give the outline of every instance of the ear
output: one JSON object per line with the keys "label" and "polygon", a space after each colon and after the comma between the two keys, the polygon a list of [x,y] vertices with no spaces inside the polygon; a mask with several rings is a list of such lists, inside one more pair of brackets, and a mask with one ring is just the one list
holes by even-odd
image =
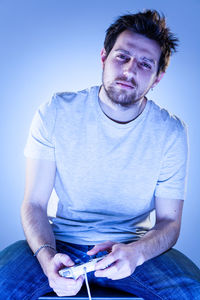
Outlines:
{"label": "ear", "polygon": [[165,73],[166,72],[161,72],[156,78],[154,82],[151,87],[152,88],[154,88],[160,81],[163,77]]}
{"label": "ear", "polygon": [[104,47],[101,51],[101,59],[102,65],[104,68],[105,61],[107,57],[105,48]]}

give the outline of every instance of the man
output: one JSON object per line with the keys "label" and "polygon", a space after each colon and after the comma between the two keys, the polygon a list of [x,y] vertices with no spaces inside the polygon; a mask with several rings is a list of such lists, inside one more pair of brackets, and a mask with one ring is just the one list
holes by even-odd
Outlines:
{"label": "man", "polygon": [[[168,65],[171,54],[175,51],[178,41],[166,26],[165,21],[156,11],[147,10],[143,13],[122,16],[108,28],[101,57],[103,68],[102,85],[76,93],[66,93],[56,94],[49,103],[42,105],[34,117],[25,151],[27,159],[25,197],[22,207],[22,221],[27,241],[20,241],[1,252],[0,295],[5,299],[34,299],[52,289],[60,296],[77,294],[83,284],[83,275],[76,280],[61,277],[57,272],[65,266],[71,266],[78,261],[87,262],[91,256],[108,252],[107,256],[96,264],[96,273],[89,273],[89,281],[102,285],[114,287],[148,299],[200,299],[200,271],[189,259],[179,252],[172,248],[178,239],[180,229],[183,204],[185,197],[185,181],[187,170],[187,145],[186,126],[182,121],[146,98],[148,91],[156,86],[162,78]],[[59,199],[56,217],[47,218],[47,204],[54,187]],[[153,227],[150,221],[150,212],[155,209],[156,221]]]}

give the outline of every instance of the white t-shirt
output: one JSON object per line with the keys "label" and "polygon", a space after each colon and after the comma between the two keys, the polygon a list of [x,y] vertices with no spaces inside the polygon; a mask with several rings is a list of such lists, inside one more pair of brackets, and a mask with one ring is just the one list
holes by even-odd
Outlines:
{"label": "white t-shirt", "polygon": [[155,208],[154,197],[159,197],[177,199],[185,199],[185,185],[187,169],[187,140],[186,127],[183,122],[175,116],[171,115],[149,99],[144,110],[135,120],[125,124],[120,124],[111,120],[102,112],[98,100],[99,87],[96,86],[76,93],[61,93],[55,94],[51,101],[40,106],[33,120],[25,151],[25,156],[37,159],[44,159],[56,161],[56,168],[55,190],[59,199],[56,217],[51,218],[53,229],[56,239],[77,244],[94,244],[108,240],[120,242],[126,242],[137,240],[151,228],[150,213]]}

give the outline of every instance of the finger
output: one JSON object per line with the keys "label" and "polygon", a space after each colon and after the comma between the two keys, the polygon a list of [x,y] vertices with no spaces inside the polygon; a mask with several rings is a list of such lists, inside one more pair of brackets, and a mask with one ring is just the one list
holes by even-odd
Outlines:
{"label": "finger", "polygon": [[[77,294],[80,290],[82,286],[84,281],[84,277],[82,276],[81,276],[76,280],[71,279],[66,279],[64,285],[60,284],[58,286],[58,282],[57,281],[57,285],[54,289],[54,290],[58,296],[73,296]],[[67,284],[66,282],[67,280]],[[71,285],[70,283],[71,281]]]}
{"label": "finger", "polygon": [[82,286],[82,285],[84,281],[84,277],[82,274],[81,277],[80,275],[76,281],[78,285]]}
{"label": "finger", "polygon": [[114,243],[110,241],[106,241],[106,242],[95,245],[92,249],[87,252],[88,255],[94,255],[101,251],[108,250],[110,250],[112,247]]}
{"label": "finger", "polygon": [[98,277],[106,277],[110,279],[120,279],[126,277],[124,274],[123,262],[121,261],[117,261],[109,267],[103,270],[98,270],[95,272],[95,276]]}
{"label": "finger", "polygon": [[95,271],[94,275],[97,277],[104,277],[111,278],[111,276],[115,274],[117,271],[115,265],[117,263],[113,264],[112,266],[108,267],[107,268],[103,270],[103,269]]}
{"label": "finger", "polygon": [[91,250],[87,251],[87,255],[94,255],[98,253],[98,252],[102,250],[99,250],[100,248],[96,246],[94,246]]}
{"label": "finger", "polygon": [[82,275],[77,278],[79,279],[68,278],[60,277],[59,281],[57,281],[57,285],[64,287],[66,287],[75,288],[80,286],[81,287],[84,281],[84,276]]}
{"label": "finger", "polygon": [[113,280],[117,280],[125,278],[131,275],[134,271],[135,270],[132,270],[125,264],[123,260],[119,260],[117,261],[109,267],[104,270],[99,270],[95,272],[95,276],[98,277],[106,277]]}
{"label": "finger", "polygon": [[117,257],[112,253],[109,254],[104,258],[95,264],[95,270],[99,270],[104,269],[113,264],[113,263],[117,261]]}
{"label": "finger", "polygon": [[76,292],[77,293],[81,288],[83,284],[84,280],[84,276],[82,275],[78,277],[79,278],[75,280],[75,284],[74,289]]}
{"label": "finger", "polygon": [[57,274],[55,274],[54,277],[49,278],[49,284],[52,288],[61,287],[63,288],[64,287],[74,288],[76,285],[76,280],[71,278],[66,278],[62,277]]}
{"label": "finger", "polygon": [[58,291],[60,295],[65,293],[67,295],[71,293],[72,292],[71,296],[73,293],[74,295],[74,291],[76,291],[80,290],[81,287],[84,281],[84,280],[83,276],[80,276],[77,280],[73,279],[60,277],[61,278],[56,278],[56,277],[52,280],[49,281],[49,284],[57,294]]}
{"label": "finger", "polygon": [[[55,278],[54,280],[50,280],[49,282],[49,286],[60,296],[64,295],[73,295],[76,287],[76,284],[71,282],[71,284],[69,279],[65,279],[65,281],[63,278],[59,279],[60,278]],[[72,294],[71,293],[72,291]]]}
{"label": "finger", "polygon": [[117,261],[115,265],[111,267],[108,274],[107,275],[108,278],[113,280],[117,280],[125,278],[131,275],[132,272],[131,272],[129,268],[127,268],[127,267],[122,260],[118,260],[120,261]]}

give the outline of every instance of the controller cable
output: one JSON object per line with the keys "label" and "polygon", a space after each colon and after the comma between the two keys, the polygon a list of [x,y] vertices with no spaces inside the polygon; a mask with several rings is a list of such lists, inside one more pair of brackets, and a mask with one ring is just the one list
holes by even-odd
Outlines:
{"label": "controller cable", "polygon": [[86,285],[87,289],[88,295],[89,300],[92,300],[91,296],[90,289],[88,281],[87,274],[86,270],[87,270],[85,266],[84,268],[84,272]]}

